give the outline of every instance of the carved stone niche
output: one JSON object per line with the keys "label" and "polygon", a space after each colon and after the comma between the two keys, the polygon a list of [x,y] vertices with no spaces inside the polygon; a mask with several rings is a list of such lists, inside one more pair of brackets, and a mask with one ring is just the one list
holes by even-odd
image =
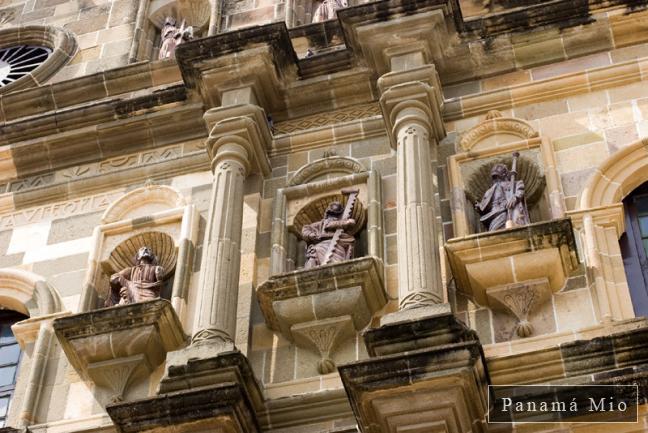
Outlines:
{"label": "carved stone niche", "polygon": [[111,402],[120,401],[126,396],[129,386],[147,377],[164,361],[167,352],[180,348],[188,337],[183,333],[182,326],[170,303],[165,300],[158,299],[134,304],[102,309],[55,319],[53,325],[57,337],[70,363],[83,379],[92,381],[95,385],[108,391]]}
{"label": "carved stone niche", "polygon": [[[357,161],[348,157],[330,156],[309,164],[294,174],[287,187],[278,192],[273,218],[271,266],[271,278],[257,288],[257,295],[268,327],[279,332],[297,345],[314,351],[321,356],[317,369],[323,374],[333,372],[335,367],[333,354],[337,347],[367,325],[374,314],[386,304],[387,298],[384,287],[381,192],[380,187],[380,176],[376,171],[369,172]],[[339,191],[347,187],[357,188],[359,192],[353,216],[360,230],[356,235],[356,258],[303,270],[305,244],[299,241],[298,235],[304,225],[322,219],[327,205],[333,200],[346,201]]]}
{"label": "carved stone niche", "polygon": [[[198,215],[193,205],[187,203],[177,190],[166,186],[148,185],[128,193],[109,206],[102,218],[102,224],[95,228],[79,309],[82,313],[72,315],[54,324],[57,336],[71,364],[82,377],[92,381],[99,387],[109,390],[112,399],[122,399],[129,391],[130,385],[143,380],[164,361],[167,352],[181,348],[186,339],[182,324],[197,235]],[[136,251],[145,244],[151,248],[165,270],[163,294],[172,301],[161,299],[135,304],[99,309],[108,295],[110,275],[133,265]],[[142,396],[140,391],[132,391],[129,396]]]}
{"label": "carved stone niche", "polygon": [[514,316],[517,320],[515,331],[520,339],[532,335],[534,331],[530,321],[530,316],[555,293],[563,289],[568,278],[582,271],[579,265],[575,240],[570,219],[566,218],[516,228],[466,236],[449,240],[445,246],[450,266],[459,292],[478,305],[505,312]]}
{"label": "carved stone niche", "polygon": [[452,191],[452,209],[455,235],[459,237],[486,230],[479,221],[479,216],[473,205],[482,198],[484,193],[491,185],[490,169],[497,163],[502,163],[511,168],[512,152],[520,152],[517,168],[517,180],[523,180],[525,185],[526,201],[532,223],[564,217],[565,212],[562,188],[556,169],[553,147],[549,141],[539,136],[530,124],[520,119],[502,116],[497,110],[488,113],[485,120],[462,135],[459,142],[459,148],[463,151],[449,158],[449,174]]}
{"label": "carved stone niche", "polygon": [[165,269],[164,285],[161,297],[168,298],[182,321],[184,317],[189,279],[193,263],[198,224],[198,215],[193,205],[186,202],[179,192],[169,186],[149,185],[130,192],[111,205],[105,212],[102,218],[102,225],[95,228],[82,295],[80,311],[89,311],[103,306],[103,301],[109,294],[109,279],[112,274],[133,265],[133,260],[138,249],[143,246],[149,246],[157,257],[160,265]]}

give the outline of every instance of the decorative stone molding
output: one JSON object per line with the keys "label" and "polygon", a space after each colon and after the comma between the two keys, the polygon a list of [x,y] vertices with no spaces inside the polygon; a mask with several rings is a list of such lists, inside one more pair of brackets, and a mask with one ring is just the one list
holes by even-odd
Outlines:
{"label": "decorative stone molding", "polygon": [[[485,188],[490,187],[490,169],[496,162],[502,162],[510,166],[512,152],[519,152],[521,156],[518,172],[524,181],[527,189],[527,203],[531,212],[532,221],[562,218],[565,213],[565,207],[561,181],[557,171],[554,150],[549,140],[538,136],[532,131],[520,126],[530,138],[521,138],[522,133],[515,135],[509,131],[492,133],[491,126],[496,125],[500,128],[504,119],[519,126],[519,119],[498,117],[497,113],[493,113],[485,120],[481,138],[471,135],[469,139],[464,137],[470,145],[470,150],[450,156],[448,160],[449,179],[452,192],[451,205],[455,236],[462,237],[475,232],[477,228],[471,222],[476,214],[474,210],[474,201],[480,200]],[[479,124],[474,131],[481,131]]]}
{"label": "decorative stone molding", "polygon": [[265,408],[262,394],[248,359],[236,350],[209,357],[188,359],[181,368],[167,368],[167,373],[160,383],[159,395],[133,402],[113,404],[106,407],[107,412],[121,433],[130,433],[152,431],[163,433],[175,433],[179,431],[205,431],[221,433],[261,433],[256,413]]}
{"label": "decorative stone molding", "polygon": [[485,120],[467,131],[462,135],[459,141],[459,145],[462,151],[467,152],[475,150],[482,150],[487,147],[498,146],[509,143],[524,140],[530,140],[539,137],[538,132],[527,122],[521,119],[510,117],[504,117],[498,110],[492,110],[486,115]]}
{"label": "decorative stone molding", "polygon": [[109,288],[108,279],[110,274],[132,264],[132,253],[145,244],[155,245],[154,252],[163,263],[168,277],[174,272],[171,302],[181,319],[184,317],[187,299],[187,293],[198,232],[198,213],[192,204],[188,204],[178,191],[170,187],[151,184],[125,194],[106,209],[102,218],[103,224],[95,228],[80,304],[80,311],[84,312],[98,308],[98,297],[106,298]]}
{"label": "decorative stone molding", "polygon": [[338,367],[339,371],[361,432],[369,433],[430,432],[442,431],[447,433],[478,432],[487,431],[486,425],[488,372],[480,343],[474,331],[457,321],[450,312],[421,320],[408,320],[369,330],[363,336],[371,358]]}
{"label": "decorative stone molding", "polygon": [[315,161],[302,167],[292,176],[288,182],[288,186],[293,186],[308,183],[317,180],[325,176],[334,176],[338,177],[341,175],[366,172],[366,169],[360,162],[353,158],[341,156],[330,156]]}
{"label": "decorative stone molding", "polygon": [[6,269],[0,269],[0,305],[29,316],[33,318],[53,314],[61,311],[62,303],[58,291],[54,288],[42,277],[31,272],[20,269]]}
{"label": "decorative stone molding", "polygon": [[570,219],[565,218],[544,223],[538,223],[516,228],[473,235],[449,240],[445,246],[449,263],[459,291],[478,305],[507,311],[518,319],[515,331],[521,337],[528,337],[533,331],[528,319],[530,312],[563,288],[568,277],[576,275],[580,269],[574,236]]}
{"label": "decorative stone molding", "polygon": [[606,323],[612,320],[621,320],[635,317],[628,285],[625,279],[620,280],[618,270],[624,270],[623,260],[618,240],[625,231],[624,207],[622,203],[581,210],[567,212],[574,225],[574,229],[578,233],[586,265],[590,270],[594,283],[592,287],[596,301],[595,309],[599,321]]}
{"label": "decorative stone molding", "polygon": [[6,93],[40,85],[44,83],[56,73],[72,59],[76,53],[78,46],[76,40],[71,32],[63,29],[49,26],[41,26],[31,25],[0,30],[0,48],[18,45],[27,45],[42,46],[51,49],[52,53],[45,62],[25,76],[1,88],[0,93]]}
{"label": "decorative stone molding", "polygon": [[288,120],[276,123],[274,127],[275,134],[291,134],[300,131],[324,127],[330,125],[335,125],[360,119],[381,116],[380,105],[372,102],[368,104],[356,105],[338,110],[307,116],[292,120]]}
{"label": "decorative stone molding", "polygon": [[121,220],[139,218],[147,216],[158,211],[186,206],[187,203],[183,196],[175,189],[169,186],[152,184],[146,187],[136,189],[126,194],[111,204],[104,213],[101,220],[103,224],[113,223]]}
{"label": "decorative stone molding", "polygon": [[70,363],[82,377],[111,392],[112,401],[121,401],[127,393],[129,386],[151,374],[164,360],[167,352],[180,348],[187,341],[181,324],[171,304],[165,300],[160,299],[144,302],[102,309],[55,319],[53,325],[57,337]]}
{"label": "decorative stone molding", "polygon": [[365,257],[304,270],[295,271],[273,276],[257,288],[257,296],[268,327],[273,330],[279,331],[287,338],[303,347],[314,349],[322,356],[318,366],[320,373],[325,374],[334,371],[333,353],[339,342],[361,330],[368,324],[373,315],[387,303],[387,296],[384,288],[382,264],[379,259],[372,257]]}
{"label": "decorative stone molding", "polygon": [[629,194],[636,188],[648,180],[648,137],[624,147],[607,158],[596,170],[585,187],[579,200],[579,209],[584,210],[617,204],[621,202],[623,198]]}

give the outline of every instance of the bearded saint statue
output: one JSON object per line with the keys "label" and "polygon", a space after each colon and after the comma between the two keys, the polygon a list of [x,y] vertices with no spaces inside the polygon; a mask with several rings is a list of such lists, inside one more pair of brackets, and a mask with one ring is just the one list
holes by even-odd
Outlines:
{"label": "bearded saint statue", "polygon": [[309,224],[303,226],[301,234],[302,238],[307,242],[306,261],[304,268],[307,269],[331,263],[339,262],[353,258],[355,242],[355,237],[345,231],[351,229],[355,226],[356,222],[354,218],[343,219],[344,207],[340,202],[334,201],[328,205],[323,219],[319,221]]}
{"label": "bearded saint statue", "polygon": [[123,305],[156,299],[160,298],[164,274],[164,268],[157,265],[157,259],[149,246],[144,246],[139,249],[135,259],[135,266],[129,267],[117,273],[113,274],[110,278],[110,296],[106,299],[105,306]]}

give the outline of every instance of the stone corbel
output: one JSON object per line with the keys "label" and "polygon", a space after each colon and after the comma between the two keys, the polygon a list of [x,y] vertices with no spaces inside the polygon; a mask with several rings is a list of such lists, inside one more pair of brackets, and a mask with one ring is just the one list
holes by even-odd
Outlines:
{"label": "stone corbel", "polygon": [[130,384],[147,376],[164,361],[167,352],[177,349],[184,345],[187,338],[183,331],[182,326],[171,304],[165,300],[157,300],[102,309],[55,319],[53,325],[55,333],[70,363],[82,378],[91,381],[110,392],[112,401],[122,401]]}
{"label": "stone corbel", "polygon": [[548,278],[541,278],[518,283],[514,283],[490,288],[486,290],[486,294],[489,300],[489,304],[492,308],[506,311],[515,316],[519,320],[514,330],[520,338],[528,337],[533,334],[533,327],[529,320],[531,313],[545,302],[551,297],[551,289]]}

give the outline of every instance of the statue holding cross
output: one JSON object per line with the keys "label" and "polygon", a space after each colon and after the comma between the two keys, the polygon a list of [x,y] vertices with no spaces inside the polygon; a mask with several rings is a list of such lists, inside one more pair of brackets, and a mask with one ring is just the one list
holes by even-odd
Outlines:
{"label": "statue holding cross", "polygon": [[322,220],[303,226],[301,234],[302,238],[307,242],[305,269],[348,260],[354,257],[355,237],[348,232],[356,225],[356,220],[351,217],[359,190],[346,189],[341,192],[348,197],[345,207],[338,201],[334,201],[329,204]]}

